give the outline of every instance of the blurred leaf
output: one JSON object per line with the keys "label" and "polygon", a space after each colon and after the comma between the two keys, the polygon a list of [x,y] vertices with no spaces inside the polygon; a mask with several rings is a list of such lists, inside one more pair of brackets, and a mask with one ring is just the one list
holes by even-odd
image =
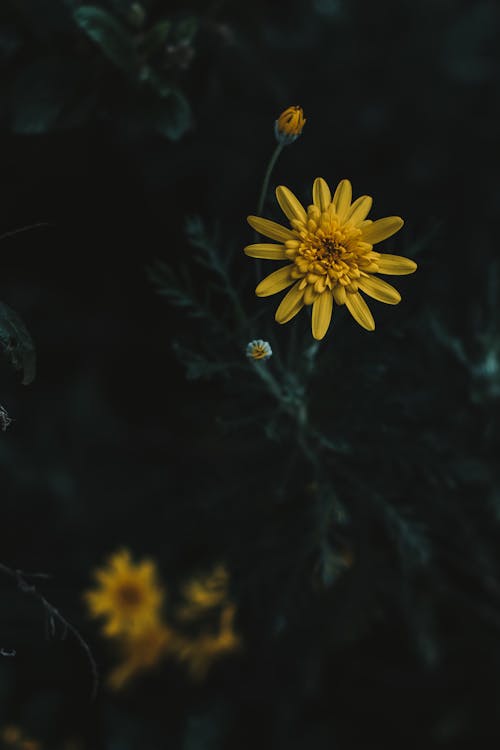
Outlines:
{"label": "blurred leaf", "polygon": [[172,85],[170,80],[157,73],[150,65],[144,65],[141,69],[139,79],[141,83],[149,85],[156,95],[162,98],[167,98],[172,92]]}
{"label": "blurred leaf", "polygon": [[141,43],[141,49],[145,56],[149,56],[155,54],[166,41],[168,35],[172,25],[170,21],[165,19],[156,24],[145,34]]}
{"label": "blurred leaf", "polygon": [[108,0],[107,4],[116,15],[124,20],[128,24],[130,24],[136,28],[140,28],[145,20],[146,14],[146,9],[142,3],[131,0]]}
{"label": "blurred leaf", "polygon": [[175,339],[172,344],[172,348],[181,364],[185,367],[186,377],[189,380],[207,379],[208,380],[216,376],[223,378],[230,378],[231,374],[228,362],[215,360],[211,361],[203,355],[188,348],[179,343]]}
{"label": "blurred leaf", "polygon": [[34,343],[24,323],[18,314],[5,304],[0,302],[0,343],[9,359],[14,369],[23,371],[23,378],[22,383],[26,385],[30,384],[35,378],[36,366],[36,357]]}
{"label": "blurred leaf", "polygon": [[168,97],[157,102],[153,115],[153,122],[155,130],[159,133],[174,141],[179,140],[190,127],[192,122],[191,109],[189,103],[183,94],[177,90],[172,90]]}
{"label": "blurred leaf", "polygon": [[65,60],[58,57],[48,57],[37,60],[21,69],[13,82],[8,103],[11,127],[14,132],[28,135],[45,133],[60,125],[60,118],[63,113],[66,118],[72,115],[71,124],[75,125],[80,123],[85,113],[81,106],[79,95],[79,83],[81,79],[81,70],[77,62]]}
{"label": "blurred leaf", "polygon": [[176,24],[174,32],[174,41],[178,43],[188,43],[192,42],[197,32],[199,24],[198,19],[193,15],[182,20]]}
{"label": "blurred leaf", "polygon": [[139,66],[133,39],[126,29],[112,15],[100,8],[93,6],[83,6],[75,11],[74,16],[76,22],[85,33],[100,47],[102,51],[116,66],[125,71],[131,72]]}
{"label": "blurred leaf", "polygon": [[52,58],[34,61],[19,72],[13,83],[10,101],[11,126],[14,132],[25,134],[37,134],[46,132],[54,126],[64,106],[68,89],[61,77],[61,62]]}

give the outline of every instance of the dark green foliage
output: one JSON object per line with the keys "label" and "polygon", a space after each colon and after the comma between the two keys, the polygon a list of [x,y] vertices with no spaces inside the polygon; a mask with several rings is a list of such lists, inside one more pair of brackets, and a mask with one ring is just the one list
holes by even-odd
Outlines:
{"label": "dark green foliage", "polygon": [[139,66],[139,61],[132,36],[112,15],[99,7],[83,5],[75,11],[74,16],[76,23],[117,67],[128,73],[136,71]]}
{"label": "dark green foliage", "polygon": [[19,315],[4,303],[0,302],[0,346],[14,368],[22,372],[22,382],[25,386],[29,384],[35,379],[36,365],[36,357],[34,344],[29,332]]}
{"label": "dark green foliage", "polygon": [[[180,139],[192,125],[191,107],[182,87],[182,79],[192,62],[198,18],[188,15],[164,16],[152,22],[147,11],[138,4],[118,3],[95,5],[68,3],[59,7],[60,23],[49,24],[50,14],[39,6],[35,14],[30,0],[22,1],[19,8],[15,2],[9,2],[3,10],[6,22],[0,29],[0,49],[10,64],[12,73],[7,111],[9,127],[17,134],[40,134],[63,128],[76,128],[96,119],[106,119],[126,133],[141,137],[148,133],[154,133],[173,141]],[[33,32],[29,27],[30,21],[39,23],[35,31],[41,40],[27,60],[26,45]],[[14,24],[20,12],[24,21],[17,28]],[[127,120],[133,121],[133,128],[128,125]]]}
{"label": "dark green foliage", "polygon": [[38,59],[22,67],[12,82],[9,107],[10,111],[10,126],[15,133],[30,135],[42,134],[64,125],[64,120],[72,117],[70,112],[64,110],[70,105],[74,111],[82,110],[78,118],[85,116],[88,107],[73,99],[74,87],[81,85],[81,69],[65,60],[60,56],[51,56]]}
{"label": "dark green foliage", "polygon": [[[500,741],[500,506],[498,440],[500,381],[498,214],[498,8],[494,2],[467,3],[462,0],[311,1],[232,3],[101,0],[91,7],[78,0],[8,0],[0,5],[3,229],[50,221],[51,232],[19,234],[1,242],[1,334],[0,402],[14,421],[0,436],[1,563],[51,577],[31,579],[91,645],[104,682],[95,704],[89,705],[91,678],[87,657],[75,639],[45,639],[43,609],[5,576],[0,577],[0,648],[16,649],[16,658],[0,657],[0,726],[16,722],[49,750],[67,750],[67,740],[80,740],[83,750],[256,750],[361,750],[395,745],[408,750],[488,747]],[[308,119],[301,138],[283,151],[271,181],[264,215],[282,221],[272,188],[285,183],[307,204],[313,178],[351,179],[356,193],[374,195],[373,218],[400,213],[406,226],[382,248],[417,259],[417,274],[390,280],[401,290],[402,302],[393,307],[371,302],[377,328],[371,335],[359,328],[344,309],[336,309],[330,333],[320,345],[312,341],[307,310],[283,327],[274,322],[277,297],[256,299],[254,285],[277,265],[246,258],[241,249],[254,238],[244,218],[256,210],[262,177],[275,144],[272,125],[282,109],[297,102]],[[120,546],[156,560],[172,607],[187,575],[225,561],[244,649],[215,665],[205,682],[195,686],[180,665],[165,663],[115,695],[104,686],[117,656],[80,602],[93,568]],[[23,388],[11,365],[31,376],[32,342],[17,314],[25,320],[36,343],[40,373],[30,389]],[[274,354],[268,362],[249,363],[244,348],[254,337],[269,340]]]}
{"label": "dark green foliage", "polygon": [[152,121],[155,131],[173,141],[179,140],[185,133],[191,123],[191,112],[190,107],[186,99],[180,91],[172,89],[166,89],[162,88],[160,94],[161,98],[152,109]]}

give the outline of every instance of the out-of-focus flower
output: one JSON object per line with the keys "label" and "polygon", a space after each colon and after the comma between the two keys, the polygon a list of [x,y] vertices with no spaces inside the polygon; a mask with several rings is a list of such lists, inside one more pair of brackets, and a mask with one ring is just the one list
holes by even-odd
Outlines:
{"label": "out-of-focus flower", "polygon": [[333,196],[325,180],[318,178],[314,181],[312,194],[313,202],[306,210],[291,191],[282,185],[276,189],[277,201],[290,223],[291,229],[261,217],[249,216],[248,221],[254,230],[280,243],[248,245],[244,251],[250,257],[277,260],[286,260],[290,262],[261,281],[255,291],[261,297],[272,295],[292,286],[276,310],[275,319],[280,324],[288,322],[306,305],[312,305],[312,334],[315,339],[322,340],[330,325],[334,302],[338,305],[346,305],[353,318],[364,328],[371,331],[375,328],[373,317],[360,291],[379,301],[389,304],[397,304],[401,298],[398,290],[373,274],[402,275],[413,273],[417,267],[416,262],[401,256],[374,252],[373,245],[386,239],[396,233],[405,223],[400,217],[392,216],[373,221],[366,219],[372,205],[372,197],[364,195],[352,202],[352,187],[348,179],[341,180]]}
{"label": "out-of-focus flower", "polygon": [[249,359],[260,360],[265,360],[269,359],[272,355],[272,351],[271,347],[269,343],[261,339],[256,339],[249,342],[246,348],[246,355]]}
{"label": "out-of-focus flower", "polygon": [[164,600],[164,592],[158,583],[155,564],[148,559],[136,564],[132,563],[129,550],[123,550],[110,557],[105,568],[95,570],[95,577],[99,585],[96,589],[88,591],[84,594],[91,616],[104,618],[103,632],[107,637],[141,634],[149,628],[157,625],[160,617],[160,610]]}
{"label": "out-of-focus flower", "polygon": [[218,631],[214,633],[204,632],[195,638],[179,640],[176,655],[178,660],[185,664],[191,678],[196,681],[201,681],[205,678],[213,663],[227,655],[238,651],[242,645],[241,639],[234,631],[234,621],[236,610],[235,604],[229,603],[223,607],[220,615]]}
{"label": "out-of-focus flower", "polygon": [[203,616],[206,612],[219,606],[225,601],[228,591],[228,585],[229,577],[226,568],[222,565],[217,565],[214,569],[211,574],[204,576],[191,578],[182,588],[182,594],[185,602],[177,608],[176,613],[177,619],[181,621],[191,621]]}
{"label": "out-of-focus flower", "polygon": [[120,641],[120,646],[122,653],[122,662],[109,674],[108,683],[113,690],[120,690],[133,678],[140,672],[149,670],[156,666],[167,653],[171,649],[175,650],[177,636],[173,630],[161,623],[154,623],[136,634],[123,637]]}
{"label": "out-of-focus flower", "polygon": [[285,145],[293,143],[301,134],[306,121],[302,107],[296,105],[291,106],[284,110],[275,122],[275,134],[276,138],[280,144]]}
{"label": "out-of-focus flower", "polygon": [[[106,618],[102,633],[114,639],[120,654],[120,662],[108,677],[108,684],[114,690],[120,690],[141,672],[149,671],[167,657],[174,658],[185,664],[190,675],[198,681],[204,678],[213,662],[222,656],[240,648],[241,639],[233,630],[236,607],[228,599],[229,575],[224,565],[219,564],[208,574],[191,578],[181,589],[183,601],[175,612],[174,625],[167,621],[161,611],[164,595],[157,582],[155,565],[148,560],[134,566],[131,561],[129,552],[125,550],[111,556],[106,568],[97,570],[95,575],[100,587],[84,595],[93,616]],[[180,623],[185,623],[188,633],[184,633]]]}
{"label": "out-of-focus flower", "polygon": [[20,728],[14,725],[8,725],[0,731],[0,745],[3,750],[41,750],[42,746],[39,742],[28,738]]}

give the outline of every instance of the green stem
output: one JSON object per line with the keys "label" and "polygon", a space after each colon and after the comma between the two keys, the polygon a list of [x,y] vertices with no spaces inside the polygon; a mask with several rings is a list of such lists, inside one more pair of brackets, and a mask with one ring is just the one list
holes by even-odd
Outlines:
{"label": "green stem", "polygon": [[264,205],[265,199],[267,194],[270,178],[275,165],[280,154],[283,149],[285,144],[279,142],[274,151],[268,164],[263,183],[259,199],[257,210],[257,215],[260,216],[262,212]]}
{"label": "green stem", "polygon": [[[257,216],[261,216],[263,210],[266,197],[271,176],[276,163],[284,147],[285,143],[278,143],[272,155],[268,164],[262,185],[257,208]],[[259,282],[261,275],[261,265],[260,260],[257,259],[256,268],[256,277]],[[255,231],[255,241],[257,242],[259,238],[259,234]]]}
{"label": "green stem", "polygon": [[310,424],[306,402],[291,404],[284,402],[284,393],[280,383],[264,363],[251,361],[253,368],[275,398],[282,409],[295,421],[296,429],[295,439],[296,445],[302,452],[311,469],[318,488],[316,507],[319,551],[320,555],[322,580],[325,586],[331,585],[334,573],[331,568],[332,564],[332,552],[329,539],[329,532],[334,516],[340,517],[341,511],[334,490],[330,488],[328,478],[324,470],[321,453],[321,449],[326,448],[330,450],[335,449],[326,438]]}

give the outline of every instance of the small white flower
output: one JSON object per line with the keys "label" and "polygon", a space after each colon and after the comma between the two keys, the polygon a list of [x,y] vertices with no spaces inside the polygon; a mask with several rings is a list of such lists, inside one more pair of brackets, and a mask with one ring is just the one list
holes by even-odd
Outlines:
{"label": "small white flower", "polygon": [[265,341],[260,339],[256,339],[249,342],[246,348],[246,355],[249,359],[260,360],[265,360],[269,359],[272,355],[272,351],[271,347],[269,343]]}

